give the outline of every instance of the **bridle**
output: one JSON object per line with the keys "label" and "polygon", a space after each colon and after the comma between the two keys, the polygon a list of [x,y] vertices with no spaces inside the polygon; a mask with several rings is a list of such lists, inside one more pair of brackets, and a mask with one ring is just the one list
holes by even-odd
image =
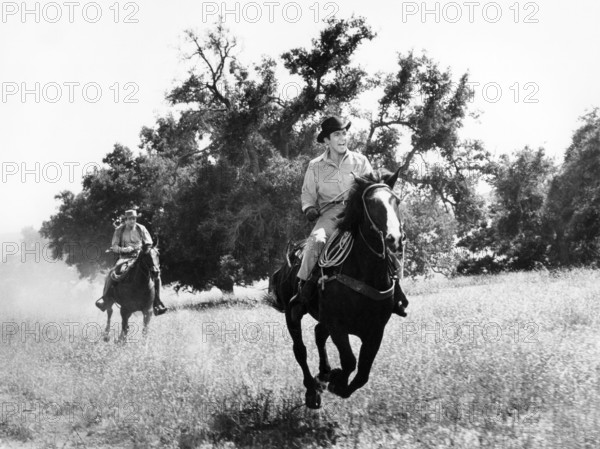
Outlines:
{"label": "bridle", "polygon": [[[371,217],[371,216],[367,207],[365,198],[368,192],[377,188],[384,188],[389,191],[390,194],[400,201],[400,199],[387,184],[381,183],[377,183],[368,186],[362,194],[363,210],[370,224],[370,229],[377,233],[380,237],[382,248],[382,252],[379,252],[372,247],[366,239],[359,226],[359,234],[365,244],[370,251],[380,259],[385,259],[387,252],[387,245],[382,231],[377,226]],[[402,241],[404,241],[403,237]]]}
{"label": "bridle", "polygon": [[[389,298],[394,294],[395,288],[395,282],[392,282],[389,288],[381,291],[374,288],[364,282],[353,278],[345,274],[340,271],[332,275],[326,275],[323,268],[336,267],[341,267],[352,249],[354,239],[349,231],[338,236],[336,231],[331,237],[319,256],[318,265],[321,270],[321,276],[318,281],[323,290],[326,283],[334,280],[357,292],[374,300],[383,300]],[[377,233],[381,240],[382,248],[382,252],[377,251],[368,243],[359,225],[359,235],[369,250],[380,259],[384,260],[388,254],[388,248],[382,231],[377,227],[370,214],[366,204],[366,195],[371,191],[377,188],[385,188],[396,198],[400,200],[397,196],[387,184],[377,183],[368,186],[362,194],[362,198],[363,208],[370,225],[370,229]],[[388,271],[392,278],[396,276],[390,271],[390,265],[388,265]],[[405,242],[405,235],[402,230],[402,242]]]}

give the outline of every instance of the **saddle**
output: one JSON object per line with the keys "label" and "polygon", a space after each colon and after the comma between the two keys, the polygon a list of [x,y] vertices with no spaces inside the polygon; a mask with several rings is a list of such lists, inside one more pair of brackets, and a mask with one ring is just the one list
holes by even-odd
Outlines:
{"label": "saddle", "polygon": [[[392,285],[389,289],[382,291],[377,290],[362,282],[341,273],[341,268],[344,262],[351,250],[354,242],[350,232],[340,233],[337,229],[328,240],[325,245],[320,255],[317,265],[321,272],[318,282],[323,290],[325,283],[335,280],[358,292],[375,300],[381,300],[386,299],[394,295],[395,281]],[[396,256],[390,252],[386,250],[386,257],[388,273],[392,279],[397,280],[401,265]],[[334,268],[334,273],[327,276],[323,270],[327,268]]]}
{"label": "saddle", "polygon": [[109,274],[114,282],[118,282],[125,278],[128,273],[135,262],[136,258],[130,258],[128,259],[120,259],[115,266],[111,270]]}
{"label": "saddle", "polygon": [[[322,268],[336,267],[340,268],[352,248],[353,242],[349,232],[340,233],[337,229],[327,241],[319,257],[318,266]],[[387,250],[386,257],[388,264],[388,271],[391,277],[396,277],[397,276],[401,268],[400,262],[396,256]]]}

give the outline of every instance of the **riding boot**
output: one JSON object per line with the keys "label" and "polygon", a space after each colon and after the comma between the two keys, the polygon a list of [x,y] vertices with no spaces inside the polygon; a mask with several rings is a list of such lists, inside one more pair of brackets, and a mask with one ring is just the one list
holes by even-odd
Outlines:
{"label": "riding boot", "polygon": [[155,291],[154,304],[153,302],[154,315],[156,316],[164,314],[168,310],[162,302],[160,298],[161,281],[160,274],[158,274],[155,279],[154,285]]}
{"label": "riding boot", "polygon": [[404,317],[408,316],[405,310],[408,305],[408,300],[405,295],[401,288],[400,283],[398,278],[395,278],[394,283],[395,283],[394,294],[394,300],[395,304],[392,312],[400,316]]}
{"label": "riding boot", "polygon": [[96,300],[95,305],[103,312],[110,308],[114,302],[109,293],[114,283],[112,279],[111,273],[109,273],[106,278],[102,297]]}
{"label": "riding boot", "polygon": [[291,299],[289,305],[291,312],[291,316],[294,321],[299,321],[302,317],[302,316],[308,312],[308,306],[317,287],[317,283],[312,277],[305,281],[300,278],[298,286],[298,292]]}

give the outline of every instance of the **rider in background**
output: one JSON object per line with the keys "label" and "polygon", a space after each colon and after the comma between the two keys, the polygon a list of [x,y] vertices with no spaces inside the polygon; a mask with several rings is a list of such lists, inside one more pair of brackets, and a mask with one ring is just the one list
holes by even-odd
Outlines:
{"label": "rider in background", "polygon": [[[96,301],[96,305],[100,310],[104,311],[114,303],[112,296],[108,294],[110,289],[114,284],[111,274],[114,270],[118,270],[123,264],[133,261],[138,256],[143,244],[154,244],[151,237],[146,227],[137,222],[138,215],[136,210],[126,210],[124,215],[125,223],[117,227],[113,235],[111,246],[112,252],[120,256],[115,266],[109,273],[106,278],[102,297]],[[160,315],[166,312],[167,309],[160,299],[161,278],[159,272],[154,280],[155,288],[154,311],[155,315]]]}
{"label": "rider in background", "polygon": [[[301,266],[297,275],[299,279],[299,291],[290,301],[291,312],[294,320],[299,320],[308,310],[308,305],[317,287],[317,280],[312,273],[327,240],[332,234],[337,226],[339,214],[344,211],[347,199],[356,177],[362,177],[369,174],[373,171],[368,159],[362,154],[348,150],[347,145],[347,132],[352,122],[342,120],[340,117],[330,117],[321,123],[321,131],[317,137],[317,142],[325,144],[327,148],[323,154],[310,161],[304,180],[301,197],[302,211],[310,222],[317,220],[306,242]],[[403,305],[406,299],[397,282],[395,292],[396,305],[393,312],[406,317]]]}

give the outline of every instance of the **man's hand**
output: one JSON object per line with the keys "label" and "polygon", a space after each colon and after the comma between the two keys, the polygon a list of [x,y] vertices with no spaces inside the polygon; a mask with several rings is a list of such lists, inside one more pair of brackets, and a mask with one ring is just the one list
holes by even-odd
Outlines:
{"label": "man's hand", "polygon": [[310,207],[306,209],[305,214],[310,223],[311,222],[316,221],[319,216],[320,215],[318,211],[315,207]]}
{"label": "man's hand", "polygon": [[132,252],[133,250],[134,252],[134,248],[130,246],[128,246],[121,249],[121,252],[127,254]]}

